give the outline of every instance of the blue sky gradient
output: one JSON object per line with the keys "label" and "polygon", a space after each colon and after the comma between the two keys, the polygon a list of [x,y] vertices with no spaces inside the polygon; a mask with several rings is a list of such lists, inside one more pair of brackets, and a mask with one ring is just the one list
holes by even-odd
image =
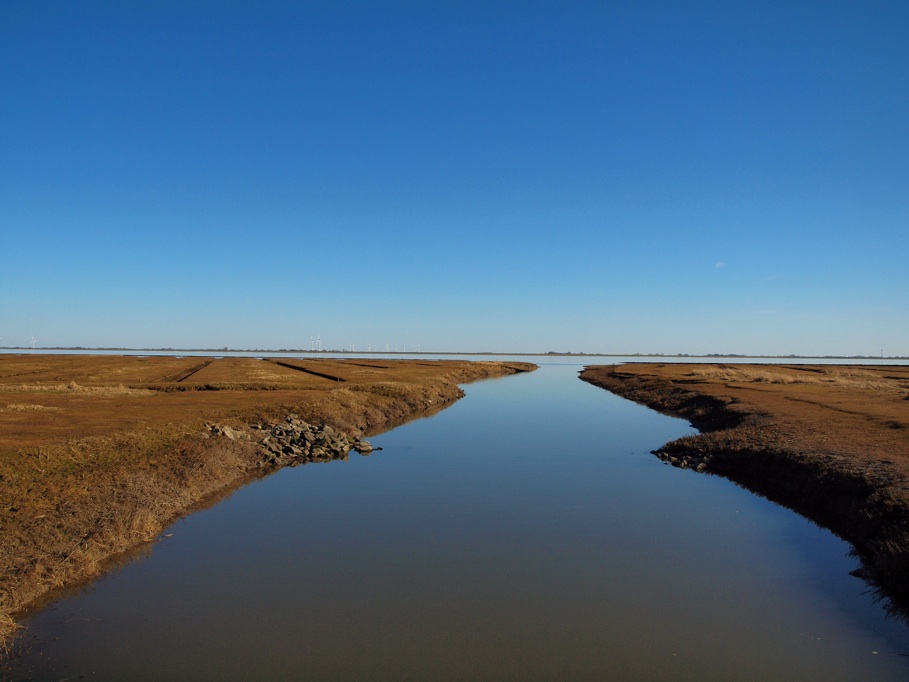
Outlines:
{"label": "blue sky gradient", "polygon": [[444,351],[909,355],[909,3],[901,2],[20,2],[2,0],[0,15],[0,346],[63,346],[308,348],[310,336],[321,336],[323,346]]}

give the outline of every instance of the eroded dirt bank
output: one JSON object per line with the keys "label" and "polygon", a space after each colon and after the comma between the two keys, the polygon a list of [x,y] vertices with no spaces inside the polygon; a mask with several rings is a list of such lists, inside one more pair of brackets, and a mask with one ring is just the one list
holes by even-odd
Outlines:
{"label": "eroded dirt bank", "polygon": [[668,443],[654,453],[680,467],[722,475],[817,522],[852,544],[863,563],[862,575],[880,588],[896,610],[906,611],[909,600],[909,366],[649,364],[587,367],[579,378],[661,412],[686,418],[702,433]]}
{"label": "eroded dirt bank", "polygon": [[386,360],[334,360],[21,355],[0,357],[0,646],[16,629],[13,619],[51,590],[99,575],[108,559],[155,538],[165,526],[197,507],[281,466],[345,456],[361,439],[444,408],[464,394],[458,384],[536,369],[531,363]]}

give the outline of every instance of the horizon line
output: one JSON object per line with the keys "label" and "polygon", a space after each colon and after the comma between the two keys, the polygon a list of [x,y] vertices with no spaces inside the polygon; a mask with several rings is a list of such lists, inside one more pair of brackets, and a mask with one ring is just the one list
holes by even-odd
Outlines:
{"label": "horizon line", "polygon": [[138,347],[35,346],[0,346],[0,351],[107,351],[180,353],[185,352],[218,354],[223,353],[288,353],[321,355],[328,354],[373,355],[482,355],[509,356],[572,356],[613,357],[722,358],[767,358],[778,359],[793,358],[816,359],[880,359],[902,360],[909,359],[909,356],[855,355],[829,354],[823,355],[783,354],[703,353],[689,353],[635,352],[631,353],[556,351],[534,352],[520,351],[380,351],[354,351],[342,349],[330,349],[312,350],[306,349],[228,348],[184,348],[162,347],[154,348]]}

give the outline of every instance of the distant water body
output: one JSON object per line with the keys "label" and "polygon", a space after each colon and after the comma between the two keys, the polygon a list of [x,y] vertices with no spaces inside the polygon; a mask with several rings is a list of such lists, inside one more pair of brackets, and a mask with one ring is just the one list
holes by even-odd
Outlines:
{"label": "distant water body", "polygon": [[800,517],[722,479],[670,468],[648,453],[668,440],[693,432],[686,422],[661,415],[577,380],[586,358],[538,358],[539,371],[466,385],[467,396],[446,410],[370,439],[384,451],[342,462],[285,469],[174,525],[146,555],[28,619],[16,678],[116,680],[192,679],[197,680],[909,680],[909,627],[888,618],[849,571],[858,566],[843,542]]}
{"label": "distant water body", "polygon": [[185,357],[272,357],[348,359],[406,359],[429,360],[442,359],[484,361],[524,361],[536,363],[591,364],[620,364],[634,362],[798,364],[909,365],[909,358],[866,357],[858,358],[823,357],[769,356],[750,357],[737,355],[731,356],[604,355],[513,354],[482,353],[403,353],[312,351],[234,351],[200,350],[112,350],[20,348],[14,349],[0,348],[0,354],[73,355],[110,355]]}

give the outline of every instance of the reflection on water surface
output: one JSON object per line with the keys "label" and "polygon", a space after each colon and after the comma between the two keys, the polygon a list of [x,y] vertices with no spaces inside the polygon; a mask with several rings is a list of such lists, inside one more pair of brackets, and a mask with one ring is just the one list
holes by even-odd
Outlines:
{"label": "reflection on water surface", "polygon": [[370,439],[385,451],[349,461],[287,469],[237,492],[219,505],[177,523],[148,557],[33,616],[25,642],[31,652],[19,664],[39,680],[84,675],[89,679],[300,679],[401,680],[702,679],[895,680],[909,677],[907,626],[887,620],[848,571],[856,566],[843,543],[804,520],[721,479],[672,469],[646,453],[689,430],[688,424],[653,413],[576,379],[580,366],[552,364],[536,372],[467,386],[468,397],[442,413]]}

